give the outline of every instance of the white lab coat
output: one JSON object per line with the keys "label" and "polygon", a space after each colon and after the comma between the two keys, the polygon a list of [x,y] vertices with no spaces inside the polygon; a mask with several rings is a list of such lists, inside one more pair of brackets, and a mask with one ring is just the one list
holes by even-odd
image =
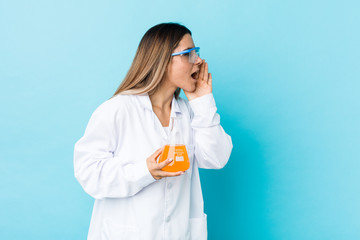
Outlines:
{"label": "white lab coat", "polygon": [[88,236],[89,240],[117,239],[182,240],[186,239],[197,240],[207,239],[207,216],[204,212],[203,201],[198,168],[217,169],[224,167],[230,156],[232,148],[232,141],[230,136],[226,134],[220,124],[220,116],[216,113],[217,109],[212,93],[195,99],[189,102],[179,97],[172,99],[171,116],[181,117],[180,127],[187,149],[190,161],[190,167],[182,176],[163,178],[159,180],[154,179],[147,168],[146,159],[165,143],[167,135],[159,120],[153,111],[150,99],[147,94],[141,95],[117,95],[100,105],[91,116],[84,135],[75,145],[74,154],[74,168],[75,176],[85,191],[95,199]]}

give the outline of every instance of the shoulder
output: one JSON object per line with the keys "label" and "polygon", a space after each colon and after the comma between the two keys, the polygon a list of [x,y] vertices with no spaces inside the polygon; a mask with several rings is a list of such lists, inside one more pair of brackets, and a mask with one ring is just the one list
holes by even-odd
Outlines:
{"label": "shoulder", "polygon": [[189,104],[188,100],[185,99],[179,96],[177,100],[177,101],[181,108],[182,107],[188,107],[189,105]]}
{"label": "shoulder", "polygon": [[112,118],[116,117],[120,113],[126,113],[129,108],[129,105],[131,105],[133,101],[134,96],[130,95],[122,95],[118,94],[105,101],[98,106],[95,110],[92,115],[97,116],[101,118]]}
{"label": "shoulder", "polygon": [[177,100],[179,106],[182,112],[185,112],[189,114],[190,116],[191,114],[191,108],[188,100],[183,98],[179,96]]}
{"label": "shoulder", "polygon": [[122,95],[118,94],[107,100],[98,106],[95,111],[106,112],[115,112],[119,110],[123,110],[125,108],[130,104],[131,104],[133,100],[132,101],[133,96],[131,95]]}

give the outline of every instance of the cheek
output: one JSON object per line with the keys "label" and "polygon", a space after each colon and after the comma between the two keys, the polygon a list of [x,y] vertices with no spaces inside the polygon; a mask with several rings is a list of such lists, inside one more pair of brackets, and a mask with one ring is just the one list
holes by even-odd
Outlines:
{"label": "cheek", "polygon": [[167,72],[167,79],[171,85],[185,89],[188,91],[191,91],[192,85],[195,85],[194,82],[191,77],[192,65],[184,62],[178,61],[180,59],[176,59],[176,61],[172,61],[170,65]]}
{"label": "cheek", "polygon": [[178,66],[173,68],[169,76],[172,81],[183,81],[185,77],[186,78],[190,77],[190,69],[185,66]]}

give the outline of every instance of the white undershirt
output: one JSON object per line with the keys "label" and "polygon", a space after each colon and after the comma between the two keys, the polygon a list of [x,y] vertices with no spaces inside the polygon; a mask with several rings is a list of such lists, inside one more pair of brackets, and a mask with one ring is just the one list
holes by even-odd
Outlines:
{"label": "white undershirt", "polygon": [[163,127],[167,135],[169,135],[170,127],[170,126],[166,127]]}
{"label": "white undershirt", "polygon": [[163,126],[164,129],[167,135],[169,135],[171,128],[172,122],[170,118],[169,125],[170,126],[165,127]]}

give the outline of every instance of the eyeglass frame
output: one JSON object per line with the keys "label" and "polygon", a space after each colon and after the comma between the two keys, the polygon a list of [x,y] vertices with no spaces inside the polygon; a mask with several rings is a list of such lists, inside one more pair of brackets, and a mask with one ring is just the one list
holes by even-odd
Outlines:
{"label": "eyeglass frame", "polygon": [[[196,47],[186,50],[170,54],[172,55],[170,56],[173,56],[182,55],[190,52],[194,50],[195,50],[197,57],[200,57],[199,51],[200,49],[200,47]],[[195,62],[197,59],[196,57]]]}

